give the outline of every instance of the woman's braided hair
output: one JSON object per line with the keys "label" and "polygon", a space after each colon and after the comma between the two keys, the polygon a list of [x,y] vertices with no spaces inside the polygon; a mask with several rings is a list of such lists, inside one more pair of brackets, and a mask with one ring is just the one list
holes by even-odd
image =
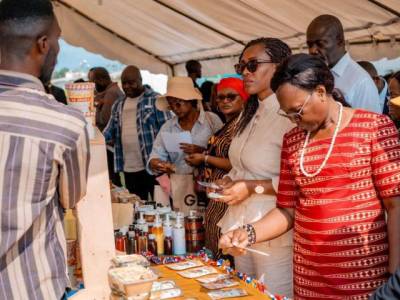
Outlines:
{"label": "woman's braided hair", "polygon": [[[280,40],[276,38],[266,38],[264,37],[262,38],[255,39],[247,43],[240,56],[239,61],[242,59],[243,54],[246,50],[248,48],[255,45],[262,44],[264,47],[265,51],[270,57],[273,63],[279,64],[280,63],[291,55],[291,50],[287,44]],[[250,95],[240,119],[238,123],[237,131],[237,135],[241,134],[247,126],[255,114],[259,106],[258,99],[257,95]]]}

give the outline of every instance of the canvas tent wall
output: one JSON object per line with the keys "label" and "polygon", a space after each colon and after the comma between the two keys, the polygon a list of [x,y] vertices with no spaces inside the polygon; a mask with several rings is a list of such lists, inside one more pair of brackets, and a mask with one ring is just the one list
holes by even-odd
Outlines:
{"label": "canvas tent wall", "polygon": [[307,51],[305,41],[305,31],[311,20],[321,14],[332,14],[340,18],[344,26],[348,50],[355,59],[374,60],[384,57],[394,58],[399,56],[400,44],[400,0],[206,0],[53,0],[58,18],[61,25],[63,38],[70,44],[83,47],[90,51],[121,62],[125,64],[134,64],[141,68],[157,73],[185,75],[184,64],[188,59],[197,59],[202,62],[204,75],[211,75],[233,72],[233,66],[240,52],[249,40],[263,36],[277,37],[285,41],[296,51]]}

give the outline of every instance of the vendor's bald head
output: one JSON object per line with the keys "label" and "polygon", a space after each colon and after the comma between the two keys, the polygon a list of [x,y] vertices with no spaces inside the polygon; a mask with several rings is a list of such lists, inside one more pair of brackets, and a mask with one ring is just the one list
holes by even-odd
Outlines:
{"label": "vendor's bald head", "polygon": [[345,49],[345,43],[343,27],[340,21],[337,17],[330,15],[320,15],[311,22],[307,29],[306,38],[307,36],[307,44],[309,48],[309,53],[312,55],[316,55],[323,59],[327,64],[331,68],[339,61],[346,52]]}
{"label": "vendor's bald head", "polygon": [[59,49],[58,41],[60,34],[60,29],[51,4],[50,0],[1,0],[0,6],[0,69],[3,69],[27,73],[39,78],[44,82],[48,82],[55,66]]}
{"label": "vendor's bald head", "polygon": [[134,98],[139,96],[144,90],[144,88],[142,82],[142,78],[140,72],[140,70],[135,66],[130,65],[126,67],[123,71],[121,75],[121,82],[123,90],[127,97]]}

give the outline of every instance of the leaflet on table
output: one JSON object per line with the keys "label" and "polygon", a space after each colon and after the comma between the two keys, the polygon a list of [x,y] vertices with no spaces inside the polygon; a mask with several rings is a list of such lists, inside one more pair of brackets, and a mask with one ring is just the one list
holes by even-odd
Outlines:
{"label": "leaflet on table", "polygon": [[231,287],[239,285],[239,283],[238,282],[231,279],[223,279],[214,282],[208,283],[206,283],[200,284],[204,287],[211,290],[221,289],[224,288]]}
{"label": "leaflet on table", "polygon": [[192,137],[189,131],[185,131],[183,132],[161,132],[161,137],[168,152],[183,152],[180,148],[180,144],[183,143],[192,144]]}
{"label": "leaflet on table", "polygon": [[216,300],[220,299],[231,298],[237,297],[246,296],[248,295],[246,291],[244,289],[238,288],[233,288],[235,289],[213,291],[208,293],[207,293],[212,300]]}
{"label": "leaflet on table", "polygon": [[209,276],[196,279],[198,281],[201,283],[212,283],[221,280],[225,279],[229,279],[232,278],[232,275],[228,274],[214,274]]}
{"label": "leaflet on table", "polygon": [[167,265],[166,266],[171,269],[174,270],[179,271],[184,270],[195,267],[201,266],[205,265],[203,263],[197,260],[192,260],[194,261],[185,261],[173,264]]}
{"label": "leaflet on table", "polygon": [[183,271],[178,272],[178,274],[184,277],[189,278],[195,278],[211,274],[217,273],[217,270],[212,267],[206,266],[202,266],[204,267],[200,267]]}

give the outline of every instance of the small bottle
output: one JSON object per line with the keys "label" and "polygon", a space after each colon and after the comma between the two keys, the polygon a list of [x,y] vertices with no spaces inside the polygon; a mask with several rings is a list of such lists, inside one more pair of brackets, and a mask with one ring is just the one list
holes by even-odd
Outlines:
{"label": "small bottle", "polygon": [[176,218],[176,222],[174,227],[173,228],[172,232],[173,244],[173,254],[176,255],[182,255],[186,254],[186,248],[185,233],[185,229],[182,223],[183,219],[183,214],[179,213],[178,213]]}
{"label": "small bottle", "polygon": [[127,241],[126,246],[126,254],[132,254],[137,253],[137,246],[135,236],[135,232],[132,232],[132,231],[128,233]]}
{"label": "small bottle", "polygon": [[170,221],[170,216],[168,213],[165,217],[165,220],[163,226],[163,231],[165,236],[167,236],[167,235],[171,237],[172,237],[172,225]]}
{"label": "small bottle", "polygon": [[148,242],[147,233],[146,233],[143,231],[141,231],[138,240],[138,251],[140,254],[148,251]]}
{"label": "small bottle", "polygon": [[159,214],[157,212],[156,217],[153,227],[152,232],[155,236],[155,239],[157,243],[157,251],[156,255],[163,255],[164,253],[164,233],[162,224],[161,219]]}
{"label": "small bottle", "polygon": [[148,243],[148,251],[152,253],[153,255],[157,255],[157,242],[155,238],[156,238],[154,234],[150,234],[149,236]]}
{"label": "small bottle", "polygon": [[164,254],[167,255],[173,255],[173,240],[171,236],[170,235],[166,235],[164,241]]}
{"label": "small bottle", "polygon": [[144,213],[142,212],[140,212],[140,217],[137,221],[136,228],[138,228],[140,230],[148,232],[148,225],[145,219],[144,218]]}
{"label": "small bottle", "polygon": [[118,251],[123,252],[125,251],[125,239],[122,233],[121,232],[117,232],[115,235],[115,247]]}

